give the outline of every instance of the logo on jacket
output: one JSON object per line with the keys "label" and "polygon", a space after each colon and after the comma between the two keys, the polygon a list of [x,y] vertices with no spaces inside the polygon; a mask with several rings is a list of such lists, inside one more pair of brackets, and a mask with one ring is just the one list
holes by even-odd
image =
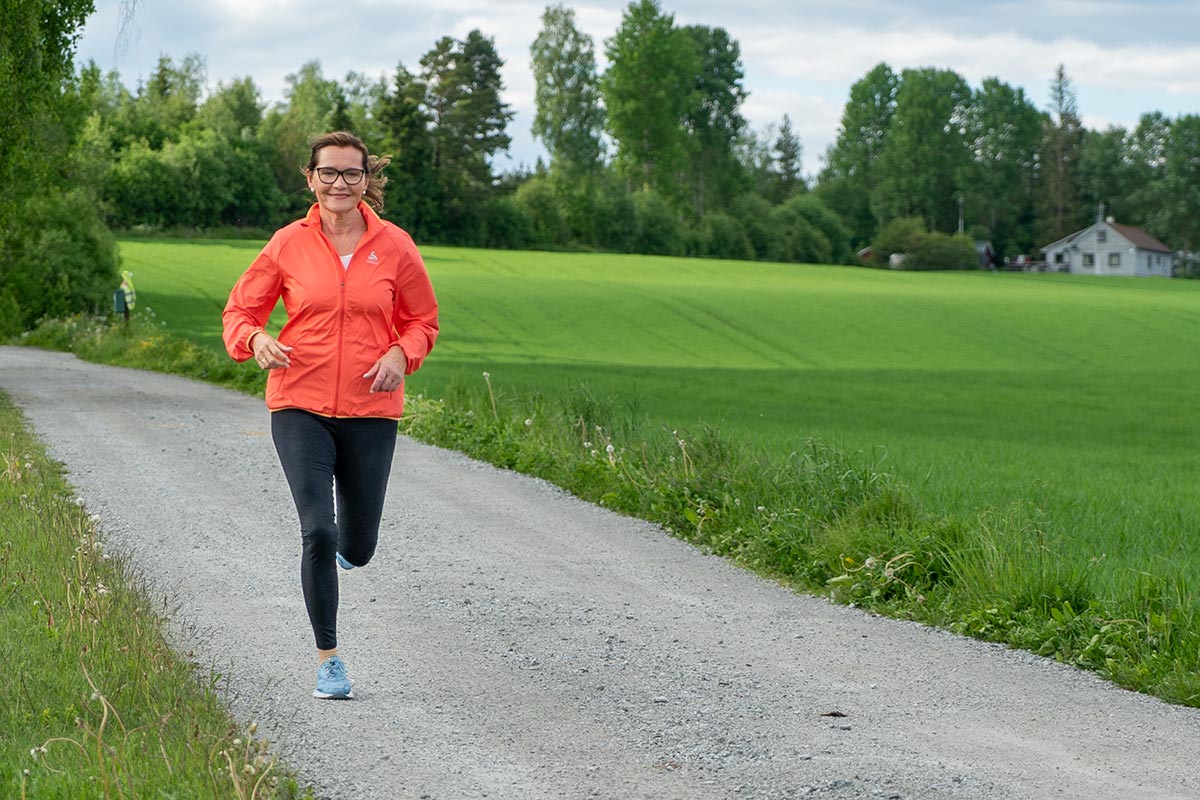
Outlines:
{"label": "logo on jacket", "polygon": [[378,263],[379,259],[374,250],[372,250],[369,255],[367,259],[369,263]]}

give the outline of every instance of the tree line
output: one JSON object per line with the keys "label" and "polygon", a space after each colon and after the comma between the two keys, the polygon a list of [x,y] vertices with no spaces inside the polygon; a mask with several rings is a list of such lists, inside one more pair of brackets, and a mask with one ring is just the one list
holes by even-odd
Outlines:
{"label": "tree line", "polygon": [[385,214],[421,242],[508,248],[535,247],[804,262],[855,263],[858,248],[915,253],[909,267],[977,266],[973,241],[988,238],[1001,256],[1036,255],[1039,247],[1087,224],[1100,201],[1123,222],[1144,226],[1169,245],[1190,252],[1200,240],[1200,116],[1146,113],[1135,129],[1085,130],[1070,81],[1061,66],[1052,81],[1051,108],[1040,111],[1021,89],[989,77],[975,90],[952,69],[893,69],[882,62],[851,86],[837,138],[810,180],[801,171],[802,145],[787,114],[764,130],[751,129],[741,111],[747,96],[739,42],[721,27],[678,25],[656,0],[633,1],[604,45],[608,68],[598,70],[595,42],[577,27],[574,11],[560,4],[546,7],[530,55],[536,90],[533,130],[549,160],[498,175],[492,163],[509,148],[512,110],[503,99],[502,60],[491,37],[476,29],[461,39],[442,37],[416,62],[377,79],[353,71],[340,80],[324,75],[317,60],[288,75],[282,102],[268,106],[250,76],[209,87],[203,56],[161,57],[151,75],[132,92],[117,73],[71,64],[74,36],[93,3],[4,0],[0,92],[5,118],[31,120],[0,131],[0,214],[5,237],[0,247],[0,327],[27,326],[41,316],[77,307],[115,273],[115,249],[107,230],[271,229],[300,215],[310,202],[301,170],[312,134],[341,128],[359,134],[377,152],[393,154]]}

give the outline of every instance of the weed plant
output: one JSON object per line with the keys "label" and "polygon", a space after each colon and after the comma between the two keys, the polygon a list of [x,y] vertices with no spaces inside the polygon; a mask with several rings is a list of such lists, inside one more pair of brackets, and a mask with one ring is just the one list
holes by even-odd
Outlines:
{"label": "weed plant", "polygon": [[[1104,564],[1063,557],[1054,544],[1064,540],[1038,503],[1018,502],[1005,507],[948,513],[925,508],[919,495],[886,470],[876,452],[847,452],[815,437],[785,454],[703,425],[692,431],[667,427],[604,390],[584,383],[557,393],[499,390],[486,371],[477,382],[449,381],[439,397],[409,395],[401,430],[413,437],[547,480],[615,511],[657,522],[672,534],[794,588],[879,613],[941,626],[981,639],[1002,642],[1096,672],[1120,684],[1182,704],[1200,707],[1200,604],[1185,562],[1114,585],[1099,574]],[[228,366],[223,356],[160,330],[149,311],[138,314],[128,329],[96,318],[49,322],[23,339],[29,344],[72,350],[89,359],[188,375],[246,391],[261,391],[259,371]]]}
{"label": "weed plant", "polygon": [[[191,666],[172,652],[163,639],[162,623],[121,560],[105,551],[95,523],[71,496],[60,469],[28,433],[18,412],[0,395],[0,642],[5,678],[0,683],[0,797],[26,800],[110,798],[293,798],[300,795],[294,778],[280,771],[253,723],[244,729],[232,722],[223,706],[217,673],[199,681]],[[124,342],[125,331],[112,330]]]}

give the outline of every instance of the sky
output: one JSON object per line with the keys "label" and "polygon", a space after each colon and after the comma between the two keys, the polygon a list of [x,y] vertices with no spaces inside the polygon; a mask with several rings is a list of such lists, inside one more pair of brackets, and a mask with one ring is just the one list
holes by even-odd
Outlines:
{"label": "sky", "polygon": [[[788,115],[802,142],[804,173],[815,176],[827,148],[834,142],[850,86],[881,60],[896,70],[930,66],[955,70],[974,87],[992,75],[1023,90],[1036,107],[1048,108],[1050,83],[1057,65],[1062,62],[1076,90],[1080,114],[1087,128],[1134,127],[1142,113],[1159,110],[1171,117],[1200,110],[1200,4],[1194,0],[1014,0],[980,3],[969,0],[842,0],[838,3],[803,0],[661,0],[660,5],[680,25],[697,24],[724,28],[740,45],[748,98],[741,110],[753,128],[761,131]],[[286,77],[311,60],[319,60],[325,77],[342,79],[352,70],[374,78],[393,75],[399,62],[415,72],[420,58],[444,35],[462,39],[474,28],[493,38],[504,65],[505,100],[516,114],[508,129],[513,142],[508,156],[494,162],[499,171],[531,165],[546,152],[530,133],[534,110],[534,82],[529,64],[529,48],[541,27],[541,14],[549,3],[518,0],[444,0],[423,4],[385,0],[136,0],[134,21],[121,39],[120,0],[97,0],[97,12],[85,23],[75,56],[79,65],[93,59],[103,71],[117,70],[132,90],[147,78],[163,53],[178,62],[190,52],[205,57],[210,88],[243,76],[252,76],[268,106],[282,100]],[[575,10],[577,27],[592,37],[600,70],[606,68],[605,43],[616,32],[628,1],[562,2]]]}

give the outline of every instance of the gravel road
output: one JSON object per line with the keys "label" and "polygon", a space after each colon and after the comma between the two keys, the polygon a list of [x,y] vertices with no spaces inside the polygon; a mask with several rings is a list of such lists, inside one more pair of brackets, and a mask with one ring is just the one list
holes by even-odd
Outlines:
{"label": "gravel road", "polygon": [[341,644],[354,680],[355,702],[322,702],[311,699],[314,654],[299,587],[299,537],[294,510],[268,434],[269,418],[261,400],[175,377],[83,363],[72,356],[22,348],[0,348],[0,389],[21,407],[101,526],[109,547],[126,553],[172,609],[175,642],[227,676],[233,711],[244,723],[255,719],[284,759],[324,797],[363,800],[403,798],[896,798],[1047,798],[1180,800],[1200,798],[1200,711],[1169,706],[1047,660],[796,595],[671,538],[652,526],[584,503],[547,484],[402,438],[397,451],[377,559],[364,569],[342,574]]}

